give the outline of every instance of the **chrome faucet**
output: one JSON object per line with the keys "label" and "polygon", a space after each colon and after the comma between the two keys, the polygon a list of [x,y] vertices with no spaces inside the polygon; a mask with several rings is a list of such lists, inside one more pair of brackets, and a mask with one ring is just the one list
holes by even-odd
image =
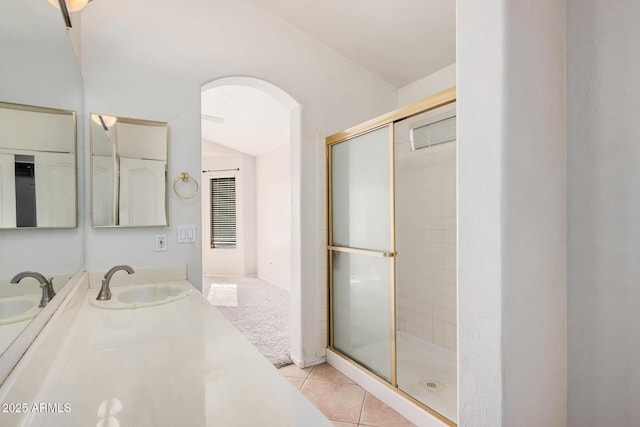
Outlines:
{"label": "chrome faucet", "polygon": [[40,282],[40,286],[42,290],[42,297],[40,302],[39,307],[45,307],[55,295],[52,282],[53,282],[53,277],[48,280],[40,273],[36,272],[25,271],[17,274],[10,280],[10,283],[19,283],[22,279],[26,277],[30,277],[34,278]]}
{"label": "chrome faucet", "polygon": [[111,293],[109,285],[111,278],[116,271],[122,270],[126,271],[129,275],[134,273],[134,269],[127,265],[117,265],[108,270],[101,282],[101,289],[96,299],[99,300],[111,300]]}

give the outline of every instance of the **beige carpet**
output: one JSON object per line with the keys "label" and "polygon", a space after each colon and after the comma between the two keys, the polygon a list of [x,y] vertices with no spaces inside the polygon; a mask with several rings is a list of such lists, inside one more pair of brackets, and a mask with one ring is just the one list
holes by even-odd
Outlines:
{"label": "beige carpet", "polygon": [[275,366],[279,368],[292,363],[289,357],[290,342],[289,331],[289,292],[282,288],[257,278],[219,278],[205,277],[203,292],[208,301],[214,305],[236,328],[240,330],[255,347]]}

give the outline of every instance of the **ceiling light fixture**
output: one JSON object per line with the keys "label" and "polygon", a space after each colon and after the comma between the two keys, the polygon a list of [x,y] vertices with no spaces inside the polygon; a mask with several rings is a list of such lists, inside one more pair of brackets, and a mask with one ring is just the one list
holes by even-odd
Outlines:
{"label": "ceiling light fixture", "polygon": [[[73,13],[79,11],[85,7],[90,0],[66,0],[64,2],[69,12]],[[51,4],[57,8],[61,8],[59,0],[48,0],[50,4]]]}
{"label": "ceiling light fixture", "polygon": [[69,13],[73,13],[82,10],[91,0],[48,0],[49,3],[55,7],[61,10],[65,24],[67,28],[72,28],[71,22],[70,18]]}
{"label": "ceiling light fixture", "polygon": [[112,116],[95,114],[91,114],[91,117],[94,122],[99,125],[102,126],[105,131],[106,131],[116,123],[117,119],[117,117]]}

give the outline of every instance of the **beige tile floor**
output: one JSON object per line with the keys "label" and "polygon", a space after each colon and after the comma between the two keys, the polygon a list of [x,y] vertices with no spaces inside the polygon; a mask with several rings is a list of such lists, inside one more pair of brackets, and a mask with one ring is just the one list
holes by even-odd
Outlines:
{"label": "beige tile floor", "polygon": [[281,368],[280,372],[295,386],[334,423],[335,427],[409,427],[414,425],[331,366],[325,363],[308,368],[300,369],[293,365]]}

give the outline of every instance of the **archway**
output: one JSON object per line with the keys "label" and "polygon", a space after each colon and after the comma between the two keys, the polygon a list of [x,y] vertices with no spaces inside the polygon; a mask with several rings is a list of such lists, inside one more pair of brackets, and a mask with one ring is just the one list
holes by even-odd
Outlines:
{"label": "archway", "polygon": [[[226,90],[230,88],[251,89],[258,91],[277,101],[287,111],[289,127],[288,131],[289,147],[289,155],[288,164],[290,179],[289,199],[290,203],[290,253],[289,257],[290,297],[289,323],[290,337],[290,351],[291,359],[296,363],[302,362],[301,311],[301,219],[301,124],[300,105],[290,95],[280,88],[266,81],[257,78],[241,76],[234,76],[217,79],[202,86],[201,90],[203,95],[218,90]],[[215,116],[203,118],[212,121],[219,121],[225,119]],[[203,244],[203,274],[206,270],[204,263],[205,249]],[[207,239],[203,234],[203,243],[208,244]],[[203,136],[202,145],[207,144]],[[203,164],[203,171],[207,169]],[[203,176],[203,180],[207,178]]]}

